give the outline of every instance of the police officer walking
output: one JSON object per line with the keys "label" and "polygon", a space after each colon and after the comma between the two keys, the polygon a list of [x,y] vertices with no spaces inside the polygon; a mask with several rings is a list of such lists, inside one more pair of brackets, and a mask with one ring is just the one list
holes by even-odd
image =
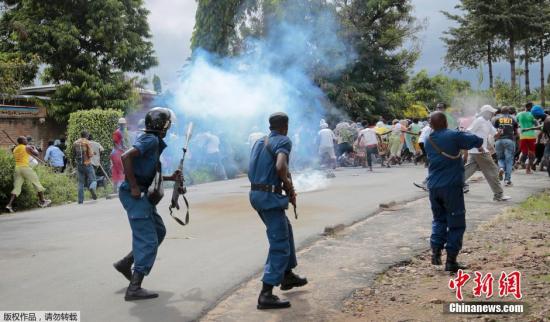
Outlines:
{"label": "police officer walking", "polygon": [[[307,279],[297,276],[292,270],[297,264],[292,227],[285,213],[289,203],[296,207],[296,195],[288,167],[292,143],[287,136],[289,119],[285,113],[274,113],[269,119],[271,133],[263,139],[257,140],[251,152],[248,176],[251,183],[250,201],[252,206],[258,213],[265,226],[269,243],[269,251],[262,280],[263,286],[258,299],[257,309],[274,309],[290,307],[290,302],[286,300],[281,300],[272,293],[273,287],[281,285],[281,290],[289,290],[295,287],[300,287],[307,284]],[[282,195],[284,190],[287,195]]]}
{"label": "police officer walking", "polygon": [[[122,161],[126,180],[121,185],[119,192],[119,198],[127,213],[132,233],[132,252],[118,262],[114,263],[114,267],[130,281],[125,296],[126,301],[155,298],[159,295],[148,291],[140,287],[144,276],[149,274],[153,266],[159,246],[165,237],[166,231],[163,221],[156,209],[156,205],[162,197],[161,187],[162,180],[173,181],[181,177],[181,172],[177,171],[169,177],[162,177],[161,173],[160,156],[166,145],[163,140],[172,122],[170,109],[155,107],[148,112],[145,119],[145,133],[138,138],[132,148],[125,152],[122,156]],[[131,268],[134,263],[133,274]]]}
{"label": "police officer walking", "polygon": [[430,125],[433,131],[426,140],[425,149],[430,162],[429,167],[428,182],[429,196],[433,215],[432,232],[430,240],[432,251],[432,264],[441,266],[441,252],[444,247],[447,253],[445,271],[456,272],[464,267],[457,262],[457,257],[462,247],[463,236],[466,228],[465,217],[465,209],[463,188],[465,171],[461,151],[482,147],[483,139],[470,133],[447,129],[448,125],[444,112],[439,111],[433,113],[430,118]]}

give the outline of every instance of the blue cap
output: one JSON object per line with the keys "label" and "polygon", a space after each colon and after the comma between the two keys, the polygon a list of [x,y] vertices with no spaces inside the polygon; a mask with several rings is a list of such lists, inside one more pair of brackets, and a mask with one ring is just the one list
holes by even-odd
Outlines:
{"label": "blue cap", "polygon": [[531,110],[531,114],[535,117],[541,117],[545,115],[545,113],[543,109],[540,105],[534,105]]}

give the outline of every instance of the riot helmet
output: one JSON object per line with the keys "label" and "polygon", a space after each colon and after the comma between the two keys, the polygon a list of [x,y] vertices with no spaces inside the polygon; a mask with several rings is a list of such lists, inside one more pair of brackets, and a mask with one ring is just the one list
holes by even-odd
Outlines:
{"label": "riot helmet", "polygon": [[171,112],[169,109],[161,107],[154,107],[146,114],[145,119],[145,132],[156,133],[162,137],[166,136],[166,133],[170,127],[172,122]]}

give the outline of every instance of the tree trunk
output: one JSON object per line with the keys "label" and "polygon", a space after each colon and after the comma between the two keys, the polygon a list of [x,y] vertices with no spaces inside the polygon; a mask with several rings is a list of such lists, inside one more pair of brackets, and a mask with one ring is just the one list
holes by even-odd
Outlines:
{"label": "tree trunk", "polygon": [[542,36],[539,40],[540,52],[540,77],[541,85],[540,94],[541,104],[544,108],[545,104],[545,81],[544,62],[544,58],[545,54],[544,47],[544,42]]}
{"label": "tree trunk", "polygon": [[493,57],[492,56],[492,50],[491,41],[488,41],[487,44],[487,51],[488,63],[489,81],[489,85],[492,90],[493,87],[493,68],[492,61]]}
{"label": "tree trunk", "polygon": [[509,54],[508,52],[510,66],[511,76],[511,87],[514,88],[516,87],[516,68],[515,61],[516,63],[515,54],[515,44],[514,39],[510,36],[509,43]]}
{"label": "tree trunk", "polygon": [[529,47],[527,43],[524,48],[525,54],[524,53],[525,57],[524,63],[525,65],[525,90],[526,96],[529,96],[530,94],[530,89],[529,70],[529,64],[530,60],[529,51],[528,53]]}

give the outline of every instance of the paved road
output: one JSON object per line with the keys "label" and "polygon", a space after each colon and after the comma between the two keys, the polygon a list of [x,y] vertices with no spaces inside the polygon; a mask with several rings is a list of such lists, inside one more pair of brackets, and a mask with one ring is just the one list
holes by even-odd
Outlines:
{"label": "paved road", "polygon": [[[342,304],[357,289],[371,287],[378,275],[392,265],[411,258],[429,248],[429,237],[431,233],[431,214],[430,206],[426,193],[426,197],[404,204],[399,204],[333,234],[324,237],[298,252],[298,273],[307,276],[309,283],[306,287],[285,291],[275,290],[276,294],[291,301],[292,308],[287,310],[272,310],[260,311],[256,309],[260,274],[243,285],[220,303],[200,320],[204,322],[309,321],[321,322],[326,321],[349,321],[351,316],[342,314]],[[471,252],[470,245],[471,234],[477,233],[476,227],[498,216],[504,208],[512,206],[541,191],[550,188],[550,181],[545,172],[529,176],[521,174],[514,174],[514,187],[505,189],[514,198],[507,202],[493,202],[489,199],[489,187],[485,181],[471,185],[471,191],[466,196],[466,217],[467,233],[465,237],[463,252]],[[461,256],[461,261],[467,264],[471,270],[486,271],[482,263],[473,263]],[[434,267],[432,273],[436,276],[449,276],[442,266]],[[430,277],[411,274],[412,279],[424,279]],[[394,295],[399,298],[399,284]],[[367,303],[364,310],[370,309]]]}
{"label": "paved road", "polygon": [[[118,200],[105,200],[87,203],[81,206],[74,204],[9,215],[0,216],[0,310],[80,310],[84,321],[186,321],[196,319],[226,294],[260,270],[265,259],[267,246],[263,224],[249,206],[247,198],[247,179],[240,179],[191,187],[188,194],[193,206],[190,226],[180,227],[167,216],[167,199],[159,206],[168,230],[167,238],[161,247],[153,272],[145,281],[144,286],[160,293],[160,298],[136,304],[122,300],[128,282],[112,268],[111,263],[126,253],[131,245],[130,232],[126,217]],[[419,166],[388,169],[379,169],[374,173],[368,173],[361,169],[340,170],[327,188],[300,194],[299,199],[300,220],[293,222],[298,248],[317,238],[326,226],[352,223],[376,211],[380,202],[412,200],[425,195],[411,185],[411,181],[424,178],[425,170]],[[487,200],[491,200],[489,188],[484,189]]]}

